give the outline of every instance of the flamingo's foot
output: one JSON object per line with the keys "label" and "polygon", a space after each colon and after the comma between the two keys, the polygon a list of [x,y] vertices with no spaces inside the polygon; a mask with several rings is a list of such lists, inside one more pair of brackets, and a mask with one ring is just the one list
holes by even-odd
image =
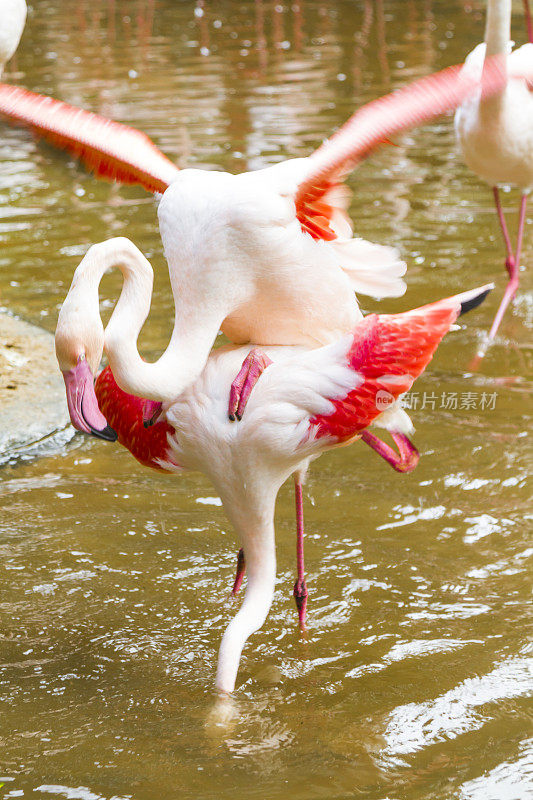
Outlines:
{"label": "flamingo's foot", "polygon": [[145,399],[143,405],[143,424],[146,429],[154,425],[158,420],[161,413],[162,406],[162,402]]}
{"label": "flamingo's foot", "polygon": [[293,592],[299,616],[299,626],[302,631],[305,631],[306,627],[306,620],[307,604],[308,592],[305,579],[298,579],[295,583]]}
{"label": "flamingo's foot", "polygon": [[406,435],[399,433],[391,432],[391,435],[397,446],[399,453],[395,450],[369,431],[365,430],[361,435],[361,439],[373,449],[397,471],[403,473],[408,473],[414,470],[419,462],[420,456],[419,452]]}
{"label": "flamingo's foot", "polygon": [[231,385],[228,415],[232,422],[236,419],[240,421],[251,393],[260,376],[266,367],[272,363],[271,359],[259,349],[253,348],[248,354],[244,360],[240,370],[237,376]]}
{"label": "flamingo's foot", "polygon": [[218,692],[217,697],[207,716],[205,723],[205,730],[207,735],[211,738],[216,740],[224,737],[228,735],[234,727],[238,719],[238,707],[233,696],[225,692]]}
{"label": "flamingo's foot", "polygon": [[476,372],[479,368],[485,356],[487,348],[487,344],[483,344],[469,364],[469,371]]}
{"label": "flamingo's foot", "polygon": [[231,597],[236,597],[236,596],[240,589],[242,584],[245,572],[246,566],[244,552],[243,548],[240,548],[237,557],[237,567],[236,574],[233,586],[231,592]]}

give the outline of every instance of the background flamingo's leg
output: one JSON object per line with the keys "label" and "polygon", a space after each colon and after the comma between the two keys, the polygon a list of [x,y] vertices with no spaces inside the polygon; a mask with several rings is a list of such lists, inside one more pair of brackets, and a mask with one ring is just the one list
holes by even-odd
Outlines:
{"label": "background flamingo's leg", "polygon": [[508,269],[509,273],[509,281],[488,335],[489,341],[494,339],[504,314],[519,285],[519,273],[521,252],[527,202],[527,196],[522,194],[519,216],[519,223],[516,249],[512,264]]}
{"label": "background flamingo's leg", "polygon": [[498,187],[493,187],[493,192],[495,200],[496,209],[502,232],[506,248],[507,255],[505,265],[509,275],[511,275],[511,271],[515,264],[515,255],[511,243],[503,210],[500,199],[499,191]]}

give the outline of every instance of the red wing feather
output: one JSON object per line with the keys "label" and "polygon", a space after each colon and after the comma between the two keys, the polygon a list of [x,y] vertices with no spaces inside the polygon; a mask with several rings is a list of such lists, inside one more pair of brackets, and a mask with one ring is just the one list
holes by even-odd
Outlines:
{"label": "red wing feather", "polygon": [[51,98],[30,92],[24,89],[0,83],[0,113],[28,127],[36,134],[58,147],[66,150],[81,160],[87,168],[97,175],[126,184],[139,184],[151,192],[163,192],[178,173],[178,169],[154,144],[145,134],[133,128]]}
{"label": "red wing feather", "polygon": [[322,239],[328,241],[336,239],[337,235],[330,224],[334,214],[338,211],[338,207],[327,202],[326,196],[333,189],[341,185],[337,182],[326,180],[309,187],[305,195],[296,200],[296,215],[301,225],[303,231],[308,233],[315,239]]}
{"label": "red wing feather", "polygon": [[348,357],[348,363],[363,379],[362,383],[340,400],[333,400],[334,410],[330,415],[316,415],[310,421],[310,433],[313,438],[332,437],[341,443],[352,438],[369,425],[387,406],[380,403],[378,392],[387,392],[389,396],[383,395],[390,402],[409,390],[413,382],[425,369],[442,338],[457,318],[461,308],[460,301],[450,298],[409,312],[391,315],[368,315],[356,328]]}
{"label": "red wing feather", "polygon": [[143,399],[126,393],[118,387],[109,365],[98,376],[95,383],[95,391],[100,409],[113,429],[117,432],[119,442],[130,451],[135,458],[143,465],[160,471],[169,472],[157,463],[158,459],[169,462],[174,463],[168,443],[168,435],[174,433],[173,429],[167,422],[161,421],[148,428],[143,426]]}

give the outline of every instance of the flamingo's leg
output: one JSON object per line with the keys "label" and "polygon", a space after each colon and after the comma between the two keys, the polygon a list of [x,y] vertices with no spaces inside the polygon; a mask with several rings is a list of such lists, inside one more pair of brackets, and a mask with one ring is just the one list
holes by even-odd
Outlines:
{"label": "flamingo's leg", "polygon": [[393,467],[397,471],[403,473],[411,472],[417,466],[420,456],[418,451],[405,434],[391,432],[391,435],[397,445],[399,453],[376,436],[365,429],[360,438],[373,449]]}
{"label": "flamingo's leg", "polygon": [[253,348],[248,354],[244,360],[240,370],[237,376],[231,386],[228,413],[229,419],[232,421],[241,419],[246,405],[250,396],[251,392],[265,368],[272,363],[271,359],[259,349]]}
{"label": "flamingo's leg", "polygon": [[245,557],[243,547],[238,551],[237,560],[237,566],[236,573],[233,586],[231,592],[231,594],[234,598],[237,594],[242,584],[245,572],[246,566]]}
{"label": "flamingo's leg", "polygon": [[300,480],[295,480],[295,499],[296,511],[297,533],[297,570],[298,576],[294,586],[293,594],[295,599],[298,612],[300,629],[304,631],[305,627],[308,592],[304,575],[304,529],[303,506],[303,489]]}
{"label": "flamingo's leg", "polygon": [[516,250],[510,268],[508,265],[509,276],[509,280],[503,297],[491,327],[488,337],[489,341],[494,339],[506,309],[517,290],[519,283],[519,273],[523,234],[525,223],[527,201],[527,197],[524,193],[521,200],[519,216],[519,221]]}
{"label": "flamingo's leg", "polygon": [[497,186],[493,187],[493,192],[495,200],[496,209],[502,232],[506,248],[507,255],[505,265],[510,276],[511,272],[515,265],[515,254],[514,254],[503,210],[500,199],[499,190]]}

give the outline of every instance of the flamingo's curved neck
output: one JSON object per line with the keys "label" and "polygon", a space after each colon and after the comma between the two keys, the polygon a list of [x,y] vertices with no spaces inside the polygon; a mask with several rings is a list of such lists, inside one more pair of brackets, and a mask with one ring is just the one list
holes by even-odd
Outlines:
{"label": "flamingo's curved neck", "polygon": [[170,342],[162,356],[155,363],[147,363],[141,357],[137,348],[137,339],[149,312],[152,291],[153,273],[151,265],[134,244],[128,239],[120,237],[92,246],[78,268],[71,292],[81,293],[81,302],[97,302],[99,284],[105,272],[115,267],[120,269],[124,277],[123,288],[105,332],[105,349],[117,383],[126,392],[155,400],[166,401],[175,399],[202,368],[203,364],[195,356],[195,348],[199,342],[187,336],[187,320],[176,315],[174,329]]}

